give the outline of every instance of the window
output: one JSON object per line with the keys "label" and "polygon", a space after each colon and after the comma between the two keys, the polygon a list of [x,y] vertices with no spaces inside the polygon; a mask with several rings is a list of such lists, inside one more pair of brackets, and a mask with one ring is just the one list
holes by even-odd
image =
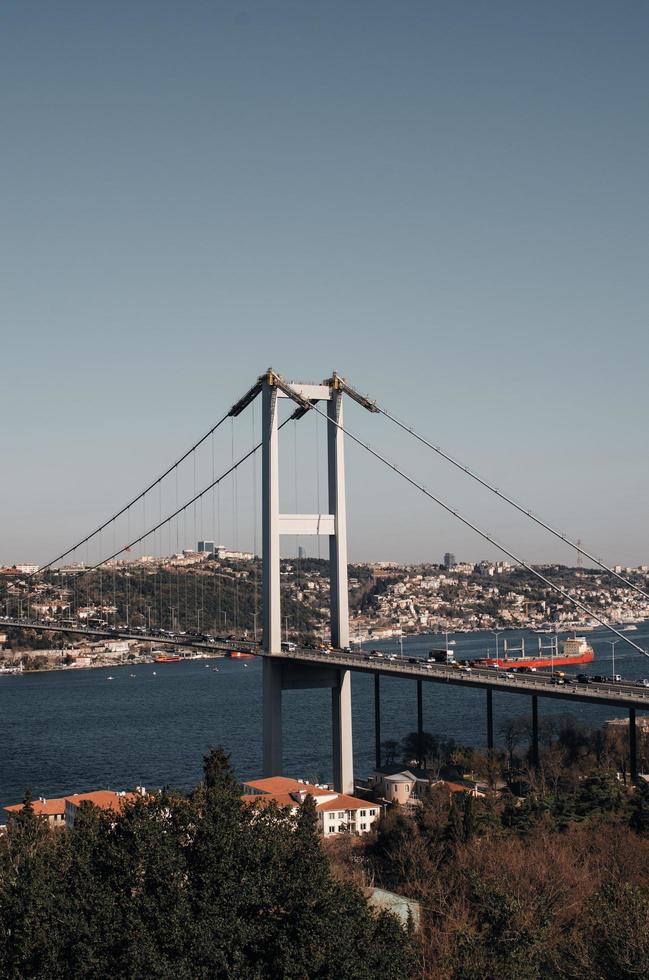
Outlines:
{"label": "window", "polygon": [[360,827],[361,831],[363,831],[367,830],[367,824],[365,823],[361,823]]}
{"label": "window", "polygon": [[369,811],[369,815],[371,816],[375,816],[375,809],[370,809]]}
{"label": "window", "polygon": [[361,810],[360,813],[360,817],[366,817],[367,815],[367,811],[365,810]]}

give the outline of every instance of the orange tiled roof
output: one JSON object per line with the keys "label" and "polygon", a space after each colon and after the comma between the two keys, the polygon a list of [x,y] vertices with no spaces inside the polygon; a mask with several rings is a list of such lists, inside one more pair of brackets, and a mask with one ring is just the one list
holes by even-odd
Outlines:
{"label": "orange tiled roof", "polygon": [[463,792],[468,793],[473,792],[473,788],[467,785],[447,780],[439,780],[431,784],[431,788],[446,789],[454,793],[458,793]]}
{"label": "orange tiled roof", "polygon": [[281,807],[287,806],[292,807],[299,806],[299,801],[296,801],[289,793],[284,794],[247,794],[242,797],[243,802],[249,804],[267,806],[274,802]]}
{"label": "orange tiled roof", "polygon": [[341,810],[349,810],[372,807],[376,807],[378,804],[343,794],[339,794],[332,800],[320,803],[316,803],[316,808],[318,811]]}
{"label": "orange tiled roof", "polygon": [[[37,800],[32,801],[32,807],[35,814],[47,816],[63,814],[65,810],[65,798],[53,798],[55,799]],[[20,803],[4,807],[4,810],[9,813],[17,813],[23,810],[24,804]]]}
{"label": "orange tiled roof", "polygon": [[78,807],[82,802],[86,801],[91,803],[100,809],[106,810],[111,809],[117,812],[121,810],[126,802],[135,799],[135,794],[131,793],[125,793],[119,794],[113,791],[101,790],[80,794],[76,794],[66,797],[66,802],[70,802],[73,806]]}
{"label": "orange tiled roof", "polygon": [[245,782],[243,787],[248,787],[256,789],[265,794],[277,795],[286,794],[293,792],[306,792],[316,797],[320,795],[327,795],[333,792],[292,778],[280,776],[274,776]]}

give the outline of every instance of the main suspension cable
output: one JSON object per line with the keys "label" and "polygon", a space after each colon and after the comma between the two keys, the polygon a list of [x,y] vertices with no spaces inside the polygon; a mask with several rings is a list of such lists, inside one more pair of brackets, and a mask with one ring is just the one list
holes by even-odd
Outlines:
{"label": "main suspension cable", "polygon": [[649,600],[649,593],[640,586],[634,583],[582,547],[581,542],[574,541],[564,533],[559,531],[546,522],[531,510],[518,503],[512,498],[473,470],[456,459],[448,453],[428,440],[412,427],[400,420],[378,403],[373,402],[378,411],[400,428],[462,472],[513,507],[522,514],[588,559],[631,589]]}
{"label": "main suspension cable", "polygon": [[[85,575],[100,568],[117,557],[125,551],[140,543],[152,534],[169,523],[177,516],[184,513],[195,503],[237,469],[262,447],[262,441],[254,446],[218,477],[185,503],[155,525],[99,562],[83,570],[80,574]],[[291,419],[289,418],[278,426],[278,431],[282,429]]]}
{"label": "main suspension cable", "polygon": [[170,474],[175,470],[217,430],[230,416],[229,411],[189,449],[156,479],[111,517],[77,543],[27,576],[27,579],[46,570],[75,551],[81,546],[91,540],[104,529],[126,512],[136,503],[157,486]]}
{"label": "main suspension cable", "polygon": [[[309,410],[315,411],[360,446],[445,510],[488,542],[497,548],[553,590],[569,601],[644,656],[649,658],[649,653],[603,619],[593,610],[544,575],[450,505],[427,489],[424,485],[406,473],[397,465],[355,435],[337,420],[322,412],[315,404],[309,403]],[[295,400],[302,404],[299,394]]]}

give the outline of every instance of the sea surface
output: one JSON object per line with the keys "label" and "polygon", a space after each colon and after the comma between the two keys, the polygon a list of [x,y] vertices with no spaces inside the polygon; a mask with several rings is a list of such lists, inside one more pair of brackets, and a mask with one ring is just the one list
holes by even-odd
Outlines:
{"label": "sea surface", "polygon": [[[46,672],[0,677],[0,806],[19,801],[27,788],[36,796],[52,797],[99,788],[126,789],[134,786],[191,788],[200,778],[202,758],[210,746],[224,745],[241,780],[261,775],[261,658],[243,661],[215,660]],[[284,691],[284,766],[286,774],[321,782],[332,779],[330,691]],[[480,747],[486,746],[485,693],[430,683],[423,685],[424,728],[439,736]],[[374,765],[373,682],[371,675],[352,674],[355,775],[367,775]],[[382,677],[382,739],[399,739],[417,728],[416,685],[413,681]],[[594,726],[624,713],[599,706],[572,704],[539,699],[539,715],[570,715]],[[492,633],[450,634],[456,658],[474,658],[496,652]],[[597,653],[594,663],[567,671],[612,674],[610,633],[602,629],[585,633]],[[649,677],[649,660],[619,641],[615,649],[615,670],[625,678]],[[523,716],[531,710],[529,697],[494,693],[494,729],[507,718]],[[403,639],[403,653],[424,656],[431,647],[444,648],[445,637],[429,635]],[[524,631],[507,631],[498,638],[500,651],[505,638],[512,647],[524,636],[528,653],[537,648],[538,636]],[[649,648],[648,621],[627,635],[644,648]],[[399,640],[365,645],[398,652]]]}

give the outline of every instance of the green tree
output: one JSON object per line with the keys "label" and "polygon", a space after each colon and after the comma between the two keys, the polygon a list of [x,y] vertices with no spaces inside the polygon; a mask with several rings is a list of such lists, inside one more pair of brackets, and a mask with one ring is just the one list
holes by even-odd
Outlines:
{"label": "green tree", "polygon": [[463,809],[461,810],[457,800],[457,794],[452,793],[451,796],[446,826],[443,834],[443,838],[448,850],[452,852],[465,840],[464,830]]}
{"label": "green tree", "polygon": [[583,967],[590,971],[589,976],[604,977],[608,980],[630,980],[649,975],[649,896],[646,891],[630,884],[610,880],[598,892],[589,904],[585,940],[580,950]]}
{"label": "green tree", "polygon": [[73,830],[51,835],[29,805],[0,844],[0,977],[105,977],[232,978],[375,977],[378,973],[394,980],[408,976],[412,942],[393,917],[373,914],[357,888],[333,879],[319,836],[314,804],[309,796],[296,814],[276,806],[246,805],[223,750],[213,748],[205,759],[205,779],[188,798],[171,791],[126,803],[120,813],[100,812],[88,803],[79,806]]}
{"label": "green tree", "polygon": [[476,835],[476,814],[475,799],[472,794],[466,794],[464,802],[463,823],[463,837],[464,841],[469,841]]}
{"label": "green tree", "polygon": [[649,834],[649,784],[642,780],[636,787],[630,802],[629,824],[634,831],[640,835],[645,835]]}
{"label": "green tree", "polygon": [[429,764],[439,755],[439,743],[437,738],[429,732],[411,732],[402,739],[402,749],[404,764],[409,765],[415,759],[421,768],[428,768]]}
{"label": "green tree", "polygon": [[399,748],[399,741],[391,739],[390,740],[386,740],[381,743],[381,748],[383,763],[388,766],[392,765],[395,762]]}

